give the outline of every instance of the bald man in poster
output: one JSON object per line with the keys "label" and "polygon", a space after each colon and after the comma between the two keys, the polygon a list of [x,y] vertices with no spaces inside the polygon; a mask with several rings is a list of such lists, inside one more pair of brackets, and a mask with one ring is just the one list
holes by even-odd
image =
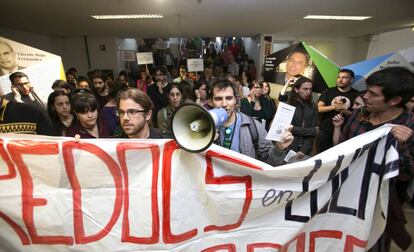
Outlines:
{"label": "bald man in poster", "polygon": [[284,84],[293,77],[297,75],[303,75],[303,74],[308,66],[309,66],[310,56],[306,53],[302,51],[296,50],[298,51],[292,51],[286,58],[286,72],[276,72],[275,79],[275,83],[282,84]]}
{"label": "bald man in poster", "polygon": [[1,76],[13,73],[23,69],[23,67],[17,65],[17,60],[16,62],[17,57],[16,53],[13,49],[8,43],[4,41],[0,41],[0,76]]}

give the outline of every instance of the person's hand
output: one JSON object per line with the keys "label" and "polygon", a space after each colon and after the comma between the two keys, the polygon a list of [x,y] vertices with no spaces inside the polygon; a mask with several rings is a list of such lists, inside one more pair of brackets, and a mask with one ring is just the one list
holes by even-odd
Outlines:
{"label": "person's hand", "polygon": [[12,86],[11,89],[13,93],[14,97],[17,102],[22,102],[21,99],[21,94],[18,88],[14,86]]}
{"label": "person's hand", "polygon": [[332,119],[332,124],[333,122],[334,127],[341,127],[343,125],[344,121],[344,116],[343,118],[342,114],[338,113],[340,114],[335,115]]}
{"label": "person's hand", "polygon": [[288,147],[290,146],[293,141],[294,137],[291,132],[293,125],[291,125],[286,129],[285,129],[283,134],[282,136],[282,140],[276,142],[276,145],[279,150],[284,150]]}
{"label": "person's hand", "polygon": [[195,89],[195,95],[197,99],[200,99],[201,98],[200,91],[197,89]]}
{"label": "person's hand", "polygon": [[75,142],[79,143],[80,142],[81,136],[78,134],[77,133],[74,137]]}
{"label": "person's hand", "polygon": [[394,137],[398,140],[399,144],[403,144],[406,143],[413,134],[413,130],[408,127],[403,125],[392,125],[391,131],[390,131]]}
{"label": "person's hand", "polygon": [[296,160],[302,160],[305,156],[305,154],[299,151],[298,150],[296,157],[295,155]]}

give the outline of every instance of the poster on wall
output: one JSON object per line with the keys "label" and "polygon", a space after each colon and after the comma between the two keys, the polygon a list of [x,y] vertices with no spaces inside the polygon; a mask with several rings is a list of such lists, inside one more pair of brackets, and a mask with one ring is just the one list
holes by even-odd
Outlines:
{"label": "poster on wall", "polygon": [[11,92],[11,84],[9,78],[10,74],[17,71],[24,72],[27,76],[37,95],[46,103],[49,94],[53,91],[51,87],[54,81],[58,79],[66,80],[65,73],[63,67],[62,61],[60,56],[11,40],[0,36],[0,52],[1,56],[0,65],[0,88],[4,94]]}
{"label": "poster on wall", "polygon": [[295,44],[276,52],[268,55],[265,59],[265,63],[263,76],[265,81],[281,85],[283,85],[292,77],[299,74],[309,78],[313,81],[313,91],[320,93],[325,89],[336,85],[336,78],[339,68],[337,65],[316,49],[304,42],[299,43]]}

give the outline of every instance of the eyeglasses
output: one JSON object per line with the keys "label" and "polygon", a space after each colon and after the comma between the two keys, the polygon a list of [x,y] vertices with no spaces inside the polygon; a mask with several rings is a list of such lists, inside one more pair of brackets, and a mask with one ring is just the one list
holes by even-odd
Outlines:
{"label": "eyeglasses", "polygon": [[137,115],[138,113],[143,112],[147,112],[148,110],[129,109],[125,111],[121,110],[117,110],[116,113],[117,116],[122,118],[126,113],[128,116],[129,117],[133,117]]}

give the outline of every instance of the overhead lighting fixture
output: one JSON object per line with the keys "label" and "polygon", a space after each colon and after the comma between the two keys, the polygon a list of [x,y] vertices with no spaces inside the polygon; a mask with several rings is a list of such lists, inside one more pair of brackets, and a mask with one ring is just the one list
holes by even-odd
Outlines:
{"label": "overhead lighting fixture", "polygon": [[322,15],[308,15],[302,18],[305,19],[309,19],[328,20],[345,20],[360,21],[372,18],[372,16],[340,16]]}
{"label": "overhead lighting fixture", "polygon": [[92,17],[99,20],[110,20],[129,19],[157,19],[164,18],[164,15],[156,14],[134,14],[132,15],[94,15],[90,16]]}

